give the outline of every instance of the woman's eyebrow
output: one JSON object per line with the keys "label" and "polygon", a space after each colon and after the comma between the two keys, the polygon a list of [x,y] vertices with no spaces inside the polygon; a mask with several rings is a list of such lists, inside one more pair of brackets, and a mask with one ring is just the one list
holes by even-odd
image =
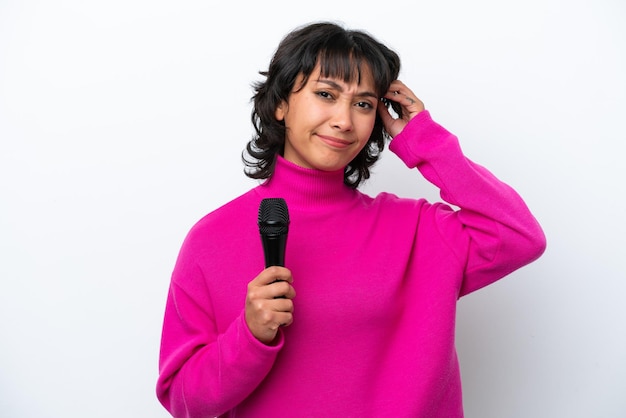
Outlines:
{"label": "woman's eyebrow", "polygon": [[[343,93],[344,89],[340,84],[331,79],[318,79],[315,81],[326,84],[330,87],[339,91]],[[378,95],[377,95],[373,92],[365,90],[366,91],[361,91],[356,94],[357,96],[362,97],[371,97],[375,99],[378,99]]]}

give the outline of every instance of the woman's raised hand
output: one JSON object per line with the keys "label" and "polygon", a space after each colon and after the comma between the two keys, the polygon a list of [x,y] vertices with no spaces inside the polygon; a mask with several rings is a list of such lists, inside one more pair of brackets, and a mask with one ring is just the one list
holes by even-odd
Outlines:
{"label": "woman's raised hand", "polygon": [[378,111],[381,117],[386,132],[392,137],[394,137],[401,132],[410,120],[419,113],[424,110],[424,104],[403,82],[396,80],[391,83],[389,90],[385,94],[384,98],[390,101],[397,103],[401,106],[401,113],[396,117],[392,116],[382,100],[379,102]]}

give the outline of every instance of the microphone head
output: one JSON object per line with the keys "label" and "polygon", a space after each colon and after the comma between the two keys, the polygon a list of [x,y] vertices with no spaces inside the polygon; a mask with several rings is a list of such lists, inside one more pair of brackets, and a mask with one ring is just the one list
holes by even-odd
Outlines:
{"label": "microphone head", "polygon": [[261,235],[282,235],[287,234],[290,221],[289,217],[288,208],[286,202],[283,198],[265,198],[260,202],[258,217],[258,224]]}

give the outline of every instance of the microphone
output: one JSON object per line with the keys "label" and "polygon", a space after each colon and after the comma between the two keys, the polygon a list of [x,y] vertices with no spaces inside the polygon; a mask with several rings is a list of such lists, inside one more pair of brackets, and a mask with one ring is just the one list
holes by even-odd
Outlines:
{"label": "microphone", "polygon": [[279,266],[284,267],[285,251],[288,231],[290,220],[287,205],[283,198],[265,198],[260,202],[258,217],[258,224],[264,252],[265,263],[265,267],[274,266]]}

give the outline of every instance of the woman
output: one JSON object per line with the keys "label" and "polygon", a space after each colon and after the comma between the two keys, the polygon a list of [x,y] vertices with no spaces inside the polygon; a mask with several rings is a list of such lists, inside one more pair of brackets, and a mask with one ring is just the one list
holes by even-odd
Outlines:
{"label": "woman", "polygon": [[[516,192],[462,154],[456,137],[434,122],[421,101],[397,78],[400,66],[398,55],[362,31],[349,31],[330,23],[314,23],[291,32],[280,44],[262,81],[255,86],[253,121],[257,131],[244,156],[249,177],[264,179],[263,183],[207,215],[192,228],[183,245],[173,273],[164,320],[157,396],[175,417],[463,417],[460,375],[454,343],[457,298],[488,285],[538,258],[545,249],[544,233]],[[439,187],[446,203],[400,198],[384,192],[373,198],[357,190],[382,151],[386,138],[391,138],[390,149],[409,167]],[[285,265],[266,268],[256,220],[262,198],[283,197],[289,207],[290,223]],[[230,233],[234,224],[239,226],[236,234]]]}

